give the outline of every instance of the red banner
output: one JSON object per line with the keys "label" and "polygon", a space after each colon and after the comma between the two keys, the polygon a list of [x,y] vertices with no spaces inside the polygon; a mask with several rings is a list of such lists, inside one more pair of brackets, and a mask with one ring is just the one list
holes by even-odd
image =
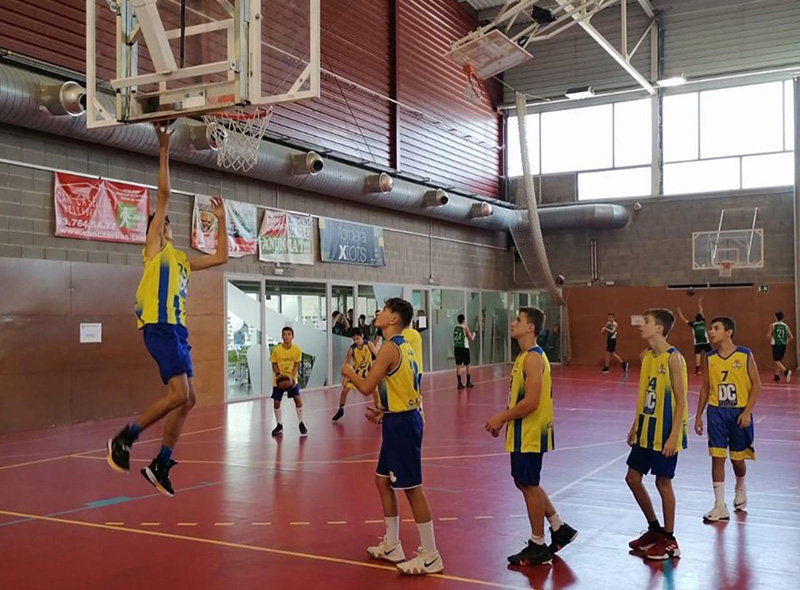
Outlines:
{"label": "red banner", "polygon": [[92,240],[145,244],[147,219],[149,209],[149,192],[147,188],[56,172],[54,196],[55,196],[56,236]]}

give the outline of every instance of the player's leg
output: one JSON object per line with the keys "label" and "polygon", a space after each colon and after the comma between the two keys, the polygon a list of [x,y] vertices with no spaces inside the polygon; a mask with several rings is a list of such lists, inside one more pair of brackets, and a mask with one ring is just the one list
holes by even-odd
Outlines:
{"label": "player's leg", "polygon": [[609,368],[611,361],[612,356],[611,356],[608,345],[605,353],[603,369],[602,367],[601,372],[605,374],[609,372]]}
{"label": "player's leg", "polygon": [[540,487],[544,500],[544,515],[549,523],[551,538],[551,543],[548,548],[552,554],[556,553],[574,540],[578,536],[578,531],[562,520],[556,511],[544,489]]}
{"label": "player's leg", "polygon": [[460,354],[457,348],[455,351],[455,357],[456,355],[455,361],[457,377],[457,389],[463,389],[464,385],[462,381],[461,370],[461,363]]}
{"label": "player's leg", "polygon": [[[552,563],[552,554],[545,543],[544,534],[544,522],[546,506],[549,502],[540,486],[540,480],[542,460],[542,453],[529,453],[513,452],[510,455],[511,472],[515,485],[521,491],[525,503],[531,529],[531,537],[521,551],[508,557],[508,561],[513,565],[539,565]],[[552,513],[556,514],[551,504]]]}
{"label": "player's leg", "polygon": [[398,569],[403,573],[415,575],[441,572],[444,568],[441,556],[438,551],[435,540],[434,528],[430,506],[422,485],[413,488],[404,490],[410,506],[418,532],[422,551],[417,557],[406,562],[398,564]]}
{"label": "player's leg", "polygon": [[[736,479],[733,505],[734,509],[738,511],[745,510],[747,506],[747,495],[745,481],[747,470],[745,460],[755,460],[754,439],[754,420],[753,416],[747,429],[738,427],[738,415],[737,422],[731,425],[730,446],[730,457]],[[733,414],[736,415],[742,413],[740,412]]]}
{"label": "player's leg", "polygon": [[271,436],[276,436],[281,434],[283,430],[282,419],[281,405],[284,393],[283,391],[276,387],[273,387],[273,391],[271,397],[273,400],[273,409],[276,421],[276,425],[271,432]]}
{"label": "player's leg", "polygon": [[640,552],[646,551],[656,544],[663,534],[663,529],[659,523],[650,497],[643,483],[643,476],[650,472],[653,459],[655,455],[654,451],[637,446],[633,446],[627,460],[628,469],[626,475],[625,480],[648,523],[648,529],[637,538],[629,542],[629,546],[633,551]]}
{"label": "player's leg", "polygon": [[[662,455],[657,461],[659,465],[656,470],[656,486],[662,499],[662,508],[664,520],[663,532],[658,541],[644,553],[646,558],[656,560],[664,560],[680,556],[680,550],[674,535],[676,501],[672,483],[675,465],[677,461],[677,455],[667,458]],[[666,475],[658,474],[666,471]]]}
{"label": "player's leg", "polygon": [[739,511],[745,510],[747,506],[747,495],[745,481],[747,469],[746,464],[744,459],[738,460],[731,459],[731,461],[736,479],[734,500],[733,504],[734,510]]}
{"label": "player's leg", "polygon": [[699,375],[701,371],[702,353],[696,350],[695,353],[695,372],[694,370],[695,375]]}
{"label": "player's leg", "polygon": [[368,547],[367,552],[372,558],[386,560],[396,564],[406,560],[400,540],[399,531],[400,520],[398,504],[396,494],[391,484],[392,472],[389,461],[387,448],[386,425],[382,423],[383,439],[375,475],[375,484],[380,497],[386,528],[385,535],[377,545]]}
{"label": "player's leg", "polygon": [[288,397],[294,401],[298,422],[299,433],[304,437],[308,432],[303,420],[303,404],[298,383],[292,389],[288,390]]}
{"label": "player's leg", "polygon": [[716,522],[722,520],[729,520],[729,512],[725,502],[725,464],[728,454],[732,421],[734,425],[737,415],[736,411],[731,412],[726,408],[721,408],[714,406],[709,406],[707,412],[707,422],[709,454],[712,460],[711,472],[714,497],[714,505],[711,510],[704,514],[703,519],[706,523]]}
{"label": "player's leg", "polygon": [[344,416],[344,408],[346,404],[347,399],[350,387],[348,386],[350,382],[344,381],[342,387],[340,394],[339,405],[337,411],[331,420],[337,421]]}
{"label": "player's leg", "polygon": [[466,370],[466,387],[470,388],[474,387],[471,381],[471,364],[470,349],[464,349],[464,359]]}

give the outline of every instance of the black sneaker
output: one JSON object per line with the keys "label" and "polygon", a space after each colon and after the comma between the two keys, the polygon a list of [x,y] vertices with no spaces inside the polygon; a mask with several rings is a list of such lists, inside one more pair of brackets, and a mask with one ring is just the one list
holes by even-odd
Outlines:
{"label": "black sneaker", "polygon": [[457,388],[458,390],[462,390],[466,388],[465,387],[461,382],[459,382]]}
{"label": "black sneaker", "polygon": [[629,369],[629,363],[627,362],[623,362],[622,365],[623,373],[628,373]]}
{"label": "black sneaker", "polygon": [[773,380],[775,382],[780,382],[781,380],[780,376],[778,375],[774,375]]}
{"label": "black sneaker", "polygon": [[120,473],[128,473],[130,468],[130,451],[131,445],[124,440],[123,435],[127,431],[127,426],[121,433],[107,441],[107,460],[110,467],[114,470]]}
{"label": "black sneaker", "polygon": [[308,433],[308,431],[304,423],[305,422],[300,422],[299,425],[299,431],[301,436],[306,436]]}
{"label": "black sneaker", "polygon": [[578,531],[570,526],[566,523],[562,523],[556,532],[550,526],[551,539],[551,543],[548,548],[552,555],[556,553],[574,540],[578,536]]}
{"label": "black sneaker", "polygon": [[337,421],[343,417],[344,413],[344,409],[340,407],[335,414],[332,419],[333,421]]}
{"label": "black sneaker", "polygon": [[271,435],[274,436],[278,436],[276,435],[282,434],[283,428],[282,424],[277,424],[277,426],[272,430]]}
{"label": "black sneaker", "polygon": [[160,463],[157,458],[154,458],[148,467],[141,469],[142,476],[160,492],[168,497],[172,497],[175,493],[172,487],[169,477],[169,472],[173,466],[177,464],[174,460],[170,460],[169,465],[165,466]]}
{"label": "black sneaker", "polygon": [[603,374],[607,374],[609,373],[609,369],[608,367],[604,367],[601,369],[601,373]]}
{"label": "black sneaker", "polygon": [[526,565],[544,565],[552,563],[552,555],[546,545],[538,545],[529,540],[526,547],[518,553],[508,557],[508,561],[513,565],[525,566]]}
{"label": "black sneaker", "polygon": [[472,388],[474,387],[474,384],[471,382],[467,382],[466,387],[471,389]]}

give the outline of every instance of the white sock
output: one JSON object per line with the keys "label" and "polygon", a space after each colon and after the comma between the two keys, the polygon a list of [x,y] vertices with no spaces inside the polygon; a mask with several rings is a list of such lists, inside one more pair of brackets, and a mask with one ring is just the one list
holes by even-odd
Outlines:
{"label": "white sock", "polygon": [[545,544],[544,536],[538,537],[532,534],[531,537],[531,541],[535,544],[544,546]]}
{"label": "white sock", "polygon": [[563,525],[563,521],[562,521],[556,512],[555,514],[547,518],[549,522],[552,531],[555,532]]}
{"label": "white sock", "polygon": [[745,477],[736,477],[735,492],[745,491]]}
{"label": "white sock", "polygon": [[303,408],[301,407],[296,407],[296,411],[298,419],[299,422],[303,422],[303,416],[302,418]]}
{"label": "white sock", "polygon": [[281,408],[276,408],[274,410],[275,418],[278,425],[282,424],[281,413]]}
{"label": "white sock", "polygon": [[715,498],[715,507],[723,507],[725,502],[724,499],[724,495],[725,481],[721,482],[713,482],[713,487]]}
{"label": "white sock", "polygon": [[425,523],[417,523],[417,526],[420,538],[420,544],[424,552],[429,553],[437,552],[433,526],[433,522],[432,520]]}
{"label": "white sock", "polygon": [[386,529],[386,540],[389,545],[395,545],[400,542],[399,531],[399,527],[400,519],[398,515],[393,517],[385,517]]}

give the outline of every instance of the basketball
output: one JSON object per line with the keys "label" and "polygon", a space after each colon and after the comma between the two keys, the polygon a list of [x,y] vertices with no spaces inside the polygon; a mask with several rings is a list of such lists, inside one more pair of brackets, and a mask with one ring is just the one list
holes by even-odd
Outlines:
{"label": "basketball", "polygon": [[285,390],[289,389],[293,387],[294,383],[291,377],[285,376],[280,376],[276,382],[276,387],[281,390]]}
{"label": "basketball", "polygon": [[563,285],[565,282],[565,278],[564,276],[560,274],[555,277],[555,283],[558,285]]}
{"label": "basketball", "polygon": [[687,295],[690,296],[690,297],[695,295],[695,291],[694,287],[689,287],[687,290]]}

